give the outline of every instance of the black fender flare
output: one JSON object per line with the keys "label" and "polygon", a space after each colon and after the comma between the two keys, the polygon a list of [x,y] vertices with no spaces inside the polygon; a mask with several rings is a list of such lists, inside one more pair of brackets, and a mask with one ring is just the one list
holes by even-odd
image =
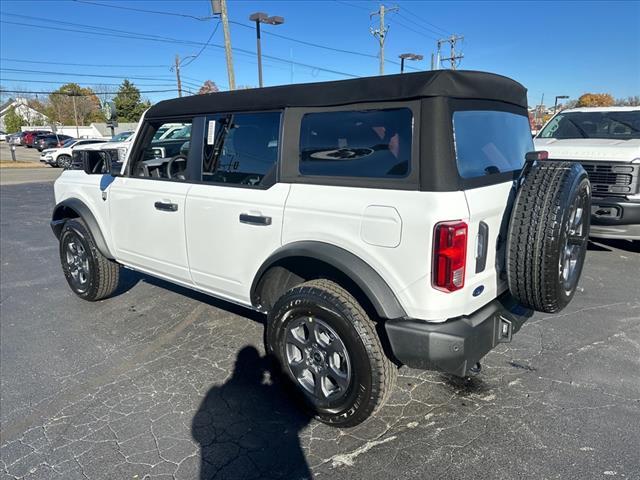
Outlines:
{"label": "black fender flare", "polygon": [[262,277],[271,266],[284,259],[294,257],[305,257],[321,261],[331,266],[350,278],[364,293],[375,309],[378,316],[385,319],[391,319],[406,318],[406,313],[386,281],[369,265],[363,260],[354,254],[340,247],[327,243],[315,241],[298,241],[286,245],[278,249],[263,263],[254,277],[250,292],[252,303],[256,304],[256,291]]}
{"label": "black fender flare", "polygon": [[105,257],[112,260],[115,259],[107,244],[96,219],[89,207],[81,200],[77,198],[68,198],[57,204],[54,208],[50,224],[56,238],[60,237],[63,225],[67,219],[80,217],[84,221],[92,235],[98,249]]}

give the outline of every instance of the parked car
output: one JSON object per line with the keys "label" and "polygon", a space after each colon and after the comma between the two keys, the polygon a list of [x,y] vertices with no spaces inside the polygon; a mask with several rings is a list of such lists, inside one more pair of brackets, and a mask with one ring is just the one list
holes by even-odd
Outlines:
{"label": "parked car", "polygon": [[9,143],[13,145],[22,145],[22,143],[24,136],[25,132],[17,132],[10,137]]}
{"label": "parked car", "polygon": [[100,144],[104,143],[104,139],[81,139],[69,138],[60,148],[44,149],[40,157],[40,162],[47,164],[54,167],[67,168],[71,167],[73,150],[81,146]]}
{"label": "parked car", "polygon": [[16,137],[18,137],[19,136],[21,132],[17,132],[10,134],[6,134],[5,139],[8,144],[14,144]]}
{"label": "parked car", "polygon": [[607,107],[605,108],[581,108],[564,110],[550,119],[538,135],[534,141],[536,148],[549,151],[549,159],[568,161],[580,163],[588,173],[591,182],[593,199],[591,210],[591,237],[613,238],[640,241],[640,107]]}
{"label": "parked car", "polygon": [[[535,152],[528,122],[526,88],[509,78],[486,73],[444,70],[227,92],[211,96],[181,98],[158,103],[146,111],[124,164],[117,149],[75,149],[74,160],[83,170],[67,170],[56,180],[52,228],[59,241],[61,267],[72,291],[85,300],[96,301],[115,293],[122,265],[266,313],[266,349],[318,419],[333,426],[353,426],[365,420],[380,408],[391,391],[399,364],[462,376],[479,373],[481,358],[499,343],[508,342],[534,310],[553,314],[569,304],[576,290],[585,256],[589,222],[590,184],[580,163],[543,161],[543,153]],[[190,127],[188,139],[154,142],[154,134],[167,123]]]}
{"label": "parked car", "polygon": [[35,142],[35,145],[38,151],[42,152],[45,149],[58,147],[62,147],[64,143],[68,140],[73,139],[73,137],[66,135],[55,134],[53,135],[48,135],[38,136]]}
{"label": "parked car", "polygon": [[9,135],[5,132],[1,130],[0,131],[0,141],[8,141],[8,139]]}
{"label": "parked car", "polygon": [[34,130],[28,131],[23,132],[21,144],[31,149],[34,145],[35,139],[38,135],[45,134],[51,134],[51,131],[41,130]]}

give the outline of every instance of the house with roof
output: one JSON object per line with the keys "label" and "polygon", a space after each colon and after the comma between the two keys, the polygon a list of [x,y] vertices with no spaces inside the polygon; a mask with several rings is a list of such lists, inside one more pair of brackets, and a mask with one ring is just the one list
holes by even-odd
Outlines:
{"label": "house with roof", "polygon": [[38,111],[31,106],[28,99],[20,97],[14,99],[10,99],[0,106],[0,130],[6,131],[5,124],[5,116],[13,109],[28,125],[45,124],[48,122],[48,117],[43,113]]}

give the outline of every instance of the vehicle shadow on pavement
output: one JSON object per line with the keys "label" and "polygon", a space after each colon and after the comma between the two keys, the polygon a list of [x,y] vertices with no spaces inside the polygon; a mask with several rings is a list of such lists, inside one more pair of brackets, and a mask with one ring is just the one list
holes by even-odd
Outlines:
{"label": "vehicle shadow on pavement", "polygon": [[618,249],[632,253],[640,253],[640,242],[633,242],[628,240],[596,238],[591,238],[588,245],[588,250],[605,251],[610,251],[613,249]]}
{"label": "vehicle shadow on pavement", "polygon": [[248,308],[193,290],[147,274],[127,269],[122,269],[119,284],[117,289],[113,295],[115,297],[123,294],[135,287],[140,281],[181,295],[192,299],[243,317],[254,321],[261,324],[265,324],[266,318],[264,314]]}
{"label": "vehicle shadow on pavement", "polygon": [[211,388],[201,403],[192,423],[192,435],[201,448],[201,460],[200,479],[227,478],[269,478],[308,479],[312,477],[299,440],[299,432],[310,422],[311,417],[305,414],[294,404],[272,370],[270,358],[260,356],[259,352],[252,346],[247,346],[238,353],[232,377],[222,385]]}

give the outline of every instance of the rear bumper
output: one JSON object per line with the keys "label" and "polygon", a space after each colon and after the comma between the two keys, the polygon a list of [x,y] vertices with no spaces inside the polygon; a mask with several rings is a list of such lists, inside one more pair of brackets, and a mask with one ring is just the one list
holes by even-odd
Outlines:
{"label": "rear bumper", "polygon": [[464,377],[474,365],[492,349],[500,343],[510,342],[512,336],[533,313],[522,306],[507,292],[469,316],[457,317],[442,323],[431,323],[420,320],[390,320],[384,324],[394,355],[402,364],[415,368],[441,371]]}
{"label": "rear bumper", "polygon": [[606,238],[612,238],[634,240],[640,240],[640,203],[636,202],[630,202],[623,198],[609,197],[592,197],[591,225],[591,236]]}

